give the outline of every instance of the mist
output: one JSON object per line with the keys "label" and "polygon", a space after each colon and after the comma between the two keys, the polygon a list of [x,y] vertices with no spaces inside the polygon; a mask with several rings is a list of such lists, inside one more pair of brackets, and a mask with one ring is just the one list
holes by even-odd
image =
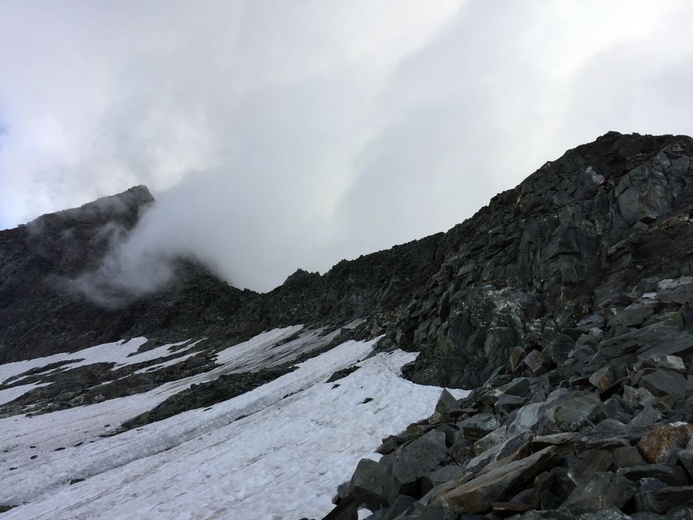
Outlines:
{"label": "mist", "polygon": [[346,4],[318,2],[149,2],[89,3],[76,0],[58,3],[31,1],[0,6],[0,94],[0,227],[11,227],[43,213],[77,205],[143,183],[158,200],[129,236],[116,244],[100,270],[78,279],[84,288],[97,286],[108,301],[111,289],[154,291],[171,278],[170,260],[178,256],[198,259],[234,286],[267,292],[299,268],[324,272],[336,263],[447,229],[470,216],[498,192],[513,187],[547,161],[608,131],[693,134],[693,123],[687,101],[693,88],[693,38],[686,23],[693,14],[693,6],[683,1],[647,1],[475,2],[365,1]]}

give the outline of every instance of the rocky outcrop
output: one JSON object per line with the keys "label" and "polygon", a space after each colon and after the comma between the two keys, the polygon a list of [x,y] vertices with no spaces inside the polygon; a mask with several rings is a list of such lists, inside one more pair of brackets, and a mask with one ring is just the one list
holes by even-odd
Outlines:
{"label": "rocky outcrop", "polygon": [[[582,335],[594,325],[607,335],[625,327],[636,327],[657,319],[654,314],[680,313],[684,322],[690,311],[687,302],[693,240],[690,215],[693,204],[693,140],[687,137],[656,137],[608,133],[595,142],[570,151],[558,160],[546,164],[516,188],[503,193],[469,220],[449,231],[441,247],[443,259],[439,270],[398,310],[397,321],[388,328],[388,340],[408,349],[422,351],[415,365],[406,372],[416,382],[471,388],[482,384],[498,368],[504,366],[515,348],[520,347],[538,373],[561,361]],[[680,291],[679,297],[665,291]],[[657,299],[646,296],[657,292]]]}
{"label": "rocky outcrop", "polygon": [[487,518],[514,516],[524,519],[545,518],[659,518],[693,514],[693,402],[693,337],[675,326],[654,322],[634,330],[622,328],[610,338],[592,340],[589,348],[575,346],[552,369],[547,362],[539,374],[534,363],[526,359],[496,375],[459,402],[445,390],[432,417],[409,426],[406,431],[383,440],[381,461],[363,460],[339,496],[337,508],[326,518],[345,519],[360,506],[373,510],[372,520],[421,518],[447,520],[483,515]]}
{"label": "rocky outcrop", "polygon": [[[146,334],[162,341],[172,338],[189,338],[191,334],[204,335],[205,331],[216,332],[216,325],[227,316],[233,314],[252,294],[235,289],[222,282],[200,265],[182,258],[178,263],[178,276],[172,284],[160,293],[146,297],[121,308],[106,308],[92,303],[82,295],[66,289],[64,280],[98,268],[103,257],[112,246],[131,230],[153,199],[146,187],[138,186],[118,195],[99,199],[82,207],[40,217],[26,225],[0,232],[0,363],[44,356],[60,352],[73,352],[92,345]],[[230,330],[240,329],[239,324]]]}

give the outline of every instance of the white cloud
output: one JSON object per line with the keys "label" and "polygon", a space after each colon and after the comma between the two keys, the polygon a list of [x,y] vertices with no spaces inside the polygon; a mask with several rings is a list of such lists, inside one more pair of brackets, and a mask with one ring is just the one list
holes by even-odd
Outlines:
{"label": "white cloud", "polygon": [[11,79],[0,84],[0,123],[9,130],[0,143],[0,228],[14,225],[42,213],[76,205],[144,182],[161,202],[137,233],[170,251],[195,251],[234,284],[269,290],[298,267],[324,270],[343,257],[352,257],[448,228],[474,212],[499,190],[510,188],[544,162],[609,130],[693,133],[684,103],[693,85],[690,63],[693,38],[685,24],[693,9],[683,1],[576,1],[482,2],[362,1],[346,3],[253,1],[243,2],[70,2],[31,1],[0,5],[0,77]]}

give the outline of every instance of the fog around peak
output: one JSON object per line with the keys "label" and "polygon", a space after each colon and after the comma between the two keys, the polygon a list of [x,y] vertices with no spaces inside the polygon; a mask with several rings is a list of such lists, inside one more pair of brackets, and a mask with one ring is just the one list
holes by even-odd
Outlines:
{"label": "fog around peak", "polygon": [[127,240],[118,243],[100,275],[141,287],[167,277],[167,259],[181,255],[200,259],[233,285],[264,291],[281,284],[297,268],[323,272],[337,262],[445,230],[470,216],[496,193],[512,187],[545,162],[608,131],[693,134],[686,102],[693,87],[693,40],[688,25],[693,9],[690,3],[672,0],[655,3],[643,1],[485,2],[359,1],[347,4],[316,2],[288,3],[264,1],[196,4],[180,1],[86,3],[75,0],[58,3],[31,0],[0,5],[0,121],[0,228],[12,227],[44,213],[74,206],[145,183],[158,200]]}

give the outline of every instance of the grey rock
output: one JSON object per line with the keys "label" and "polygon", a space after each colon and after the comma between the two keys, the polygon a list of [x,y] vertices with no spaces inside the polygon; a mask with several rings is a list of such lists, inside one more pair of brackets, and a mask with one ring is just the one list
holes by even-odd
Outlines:
{"label": "grey rock", "polygon": [[436,430],[432,430],[396,451],[388,455],[383,456],[380,462],[394,479],[401,484],[405,484],[413,482],[418,478],[425,475],[443,460],[447,453],[444,433]]}
{"label": "grey rock", "polygon": [[570,495],[560,508],[574,512],[579,512],[597,511],[609,508],[621,509],[634,495],[636,488],[632,482],[621,476],[603,472],[591,473],[588,479],[578,486]]}
{"label": "grey rock", "polygon": [[656,396],[671,396],[678,400],[685,398],[686,394],[687,381],[685,377],[676,372],[660,369],[655,370],[642,376],[639,381],[639,384],[651,392]]}
{"label": "grey rock", "polygon": [[579,395],[570,395],[558,406],[554,414],[554,419],[557,425],[564,431],[575,431],[586,425],[592,425],[606,417],[606,411],[603,404],[597,395],[590,393]]}
{"label": "grey rock", "polygon": [[633,481],[645,478],[654,478],[671,485],[684,485],[688,483],[688,476],[684,469],[674,464],[661,464],[645,464],[632,466],[620,469],[617,473]]}
{"label": "grey rock", "polygon": [[397,497],[398,487],[391,474],[383,464],[367,459],[362,459],[358,464],[356,469],[349,483],[347,494],[349,498],[350,502],[357,502],[355,498],[357,490],[360,494],[360,498],[356,506],[366,505],[370,509],[374,511],[386,504],[391,503]]}
{"label": "grey rock", "polygon": [[614,463],[617,468],[624,468],[645,464],[645,461],[637,448],[633,446],[626,446],[615,448],[612,453]]}
{"label": "grey rock", "polygon": [[506,464],[491,465],[482,472],[475,478],[442,495],[442,498],[460,512],[475,513],[482,513],[489,510],[492,502],[500,501],[508,495],[512,495],[514,491],[519,486],[530,480],[550,465],[554,459],[556,448],[552,446],[544,449],[526,458]]}
{"label": "grey rock", "polygon": [[683,486],[681,487],[673,487],[655,490],[640,492],[635,495],[637,508],[642,511],[650,511],[655,513],[664,514],[675,508],[693,505],[693,486]]}

